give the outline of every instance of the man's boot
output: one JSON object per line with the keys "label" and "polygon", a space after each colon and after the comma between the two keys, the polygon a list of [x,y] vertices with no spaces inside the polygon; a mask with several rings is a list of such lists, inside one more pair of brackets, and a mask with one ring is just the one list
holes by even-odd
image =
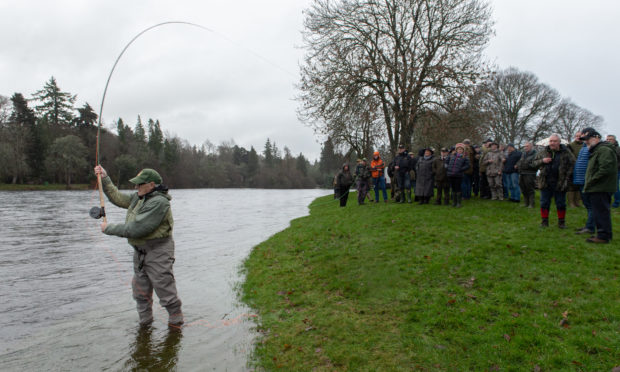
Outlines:
{"label": "man's boot", "polygon": [[541,225],[539,226],[544,227],[549,227],[549,222],[548,218],[542,218]]}
{"label": "man's boot", "polygon": [[459,208],[463,205],[461,205],[462,197],[462,193],[456,193],[456,206],[454,207]]}
{"label": "man's boot", "polygon": [[411,190],[407,190],[406,193],[407,199],[407,203],[412,203],[412,197],[411,192],[412,194]]}
{"label": "man's boot", "polygon": [[450,193],[449,191],[445,193],[444,198],[444,205],[450,205]]}
{"label": "man's boot", "polygon": [[559,219],[558,222],[558,226],[560,229],[564,229],[566,228],[565,219]]}
{"label": "man's boot", "polygon": [[523,207],[528,207],[529,205],[529,196],[527,195],[523,195],[523,205],[520,206]]}
{"label": "man's boot", "polygon": [[184,322],[184,320],[181,308],[181,303],[179,300],[178,302],[172,305],[168,305],[166,308],[167,312],[168,310],[169,316],[168,325],[171,327],[175,327],[180,328]]}
{"label": "man's boot", "polygon": [[529,199],[529,203],[528,208],[535,208],[535,195],[530,195]]}
{"label": "man's boot", "polygon": [[437,205],[441,205],[442,201],[441,189],[438,189],[438,190],[435,202],[434,204]]}

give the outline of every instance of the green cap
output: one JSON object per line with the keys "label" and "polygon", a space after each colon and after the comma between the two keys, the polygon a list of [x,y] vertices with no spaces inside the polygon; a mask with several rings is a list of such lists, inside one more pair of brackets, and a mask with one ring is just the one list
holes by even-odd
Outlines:
{"label": "green cap", "polygon": [[162,178],[157,171],[149,168],[145,168],[135,177],[129,180],[132,184],[140,184],[152,182],[156,184],[162,184]]}

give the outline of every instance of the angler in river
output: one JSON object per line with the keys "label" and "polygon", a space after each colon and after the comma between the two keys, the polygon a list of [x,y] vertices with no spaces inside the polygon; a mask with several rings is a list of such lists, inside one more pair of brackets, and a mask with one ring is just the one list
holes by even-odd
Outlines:
{"label": "angler in river", "polygon": [[126,223],[118,224],[112,224],[102,223],[101,228],[103,233],[127,238],[129,243],[134,249],[134,277],[132,281],[133,296],[136,301],[140,324],[149,325],[153,320],[152,306],[153,302],[153,289],[159,298],[161,306],[165,308],[169,314],[168,326],[179,329],[183,323],[183,315],[181,309],[181,301],[177,295],[176,282],[173,274],[174,252],[174,243],[172,235],[173,225],[173,219],[170,204],[171,199],[160,175],[153,169],[144,169],[135,177],[129,181],[136,186],[137,192],[130,194],[121,193],[114,185],[108,176],[104,168],[99,165],[94,168],[96,175],[101,177],[104,193],[112,203],[119,207],[127,209]]}

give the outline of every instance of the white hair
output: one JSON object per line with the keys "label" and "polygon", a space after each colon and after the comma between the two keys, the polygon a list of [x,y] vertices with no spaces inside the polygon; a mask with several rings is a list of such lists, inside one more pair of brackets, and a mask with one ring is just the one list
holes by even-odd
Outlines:
{"label": "white hair", "polygon": [[559,138],[557,139],[560,140],[561,143],[561,138],[562,138],[559,134],[555,133],[554,133],[550,135],[549,138],[550,140],[553,137]]}

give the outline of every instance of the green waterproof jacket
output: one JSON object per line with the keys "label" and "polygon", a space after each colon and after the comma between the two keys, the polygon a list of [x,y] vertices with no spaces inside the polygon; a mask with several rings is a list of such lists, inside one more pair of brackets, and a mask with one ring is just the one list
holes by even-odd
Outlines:
{"label": "green waterproof jacket", "polygon": [[173,219],[170,204],[171,197],[166,193],[156,191],[142,197],[138,196],[137,192],[130,194],[121,193],[114,185],[109,177],[104,177],[102,181],[104,193],[114,205],[128,210],[124,224],[108,224],[104,232],[105,234],[118,236],[127,238],[129,243],[133,246],[140,246],[152,239],[163,238],[172,236],[173,224]]}
{"label": "green waterproof jacket", "polygon": [[573,168],[576,160],[572,153],[565,145],[561,144],[558,151],[553,150],[547,145],[544,150],[537,152],[536,156],[530,162],[529,166],[532,168],[540,168],[539,187],[541,189],[545,189],[550,186],[548,180],[550,176],[549,172],[554,164],[545,165],[543,161],[544,158],[553,158],[553,163],[558,162],[558,177],[555,190],[561,192],[566,192],[568,188],[569,180],[572,179]]}
{"label": "green waterproof jacket", "polygon": [[614,193],[617,189],[617,158],[614,146],[606,142],[600,142],[589,150],[590,155],[586,172],[583,193],[605,192]]}

